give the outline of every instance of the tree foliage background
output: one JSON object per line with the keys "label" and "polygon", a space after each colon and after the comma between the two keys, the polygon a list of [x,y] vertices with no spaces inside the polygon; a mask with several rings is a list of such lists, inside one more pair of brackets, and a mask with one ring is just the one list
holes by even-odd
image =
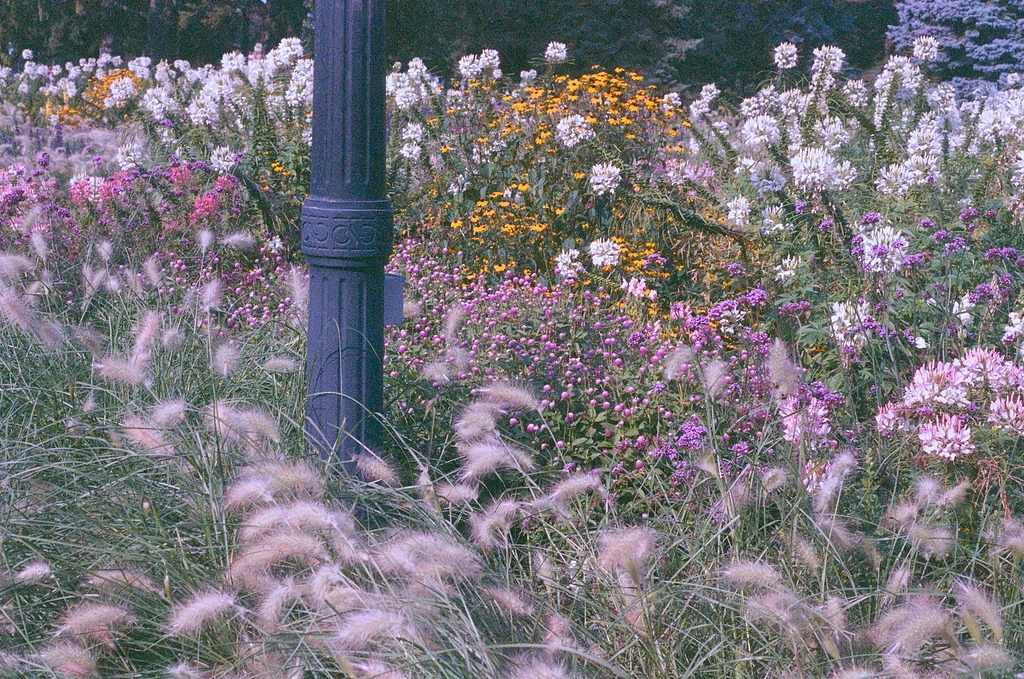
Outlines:
{"label": "tree foliage background", "polygon": [[[671,86],[716,81],[724,87],[744,90],[756,85],[770,67],[770,49],[786,39],[808,48],[826,43],[837,44],[846,51],[854,68],[868,69],[884,55],[886,29],[897,20],[892,0],[530,0],[388,0],[389,59],[403,62],[420,55],[436,73],[449,73],[457,57],[489,47],[499,50],[507,73],[529,68],[548,42],[556,40],[570,44],[575,68],[583,71],[596,64],[606,67],[620,66],[637,70],[663,84]],[[216,61],[225,51],[249,51],[258,43],[273,45],[283,37],[300,35],[311,43],[310,11],[314,0],[5,0],[0,3],[0,44],[7,62],[16,61],[25,47],[34,50],[37,61],[59,63],[106,50],[129,57],[144,54],[156,58],[184,58],[196,63]]]}

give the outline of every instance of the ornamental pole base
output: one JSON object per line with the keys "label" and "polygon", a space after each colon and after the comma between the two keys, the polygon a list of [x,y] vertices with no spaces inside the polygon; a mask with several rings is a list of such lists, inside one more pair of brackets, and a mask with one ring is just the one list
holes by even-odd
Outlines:
{"label": "ornamental pole base", "polygon": [[367,450],[379,452],[383,432],[377,415],[383,410],[384,266],[391,249],[391,210],[386,201],[347,202],[310,198],[303,209],[303,250],[310,264],[309,297],[307,433],[313,446],[325,457],[334,457],[350,471],[355,457]]}

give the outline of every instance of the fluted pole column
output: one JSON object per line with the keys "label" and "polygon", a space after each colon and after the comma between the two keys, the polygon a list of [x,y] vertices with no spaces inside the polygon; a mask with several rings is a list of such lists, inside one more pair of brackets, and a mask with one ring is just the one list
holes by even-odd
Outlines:
{"label": "fluted pole column", "polygon": [[307,435],[322,455],[336,454],[347,466],[364,447],[375,449],[382,437],[376,416],[383,408],[384,267],[392,250],[392,213],[385,182],[385,101],[384,0],[318,0],[315,9],[315,56],[312,143],[311,192],[302,209],[302,249],[310,268],[308,355]]}

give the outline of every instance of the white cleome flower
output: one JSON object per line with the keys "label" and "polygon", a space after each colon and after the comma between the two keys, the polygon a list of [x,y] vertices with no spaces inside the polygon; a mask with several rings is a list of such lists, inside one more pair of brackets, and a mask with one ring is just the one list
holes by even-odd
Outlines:
{"label": "white cleome flower", "polygon": [[775,281],[784,282],[795,276],[797,270],[803,263],[800,257],[796,257],[788,256],[783,259],[781,263],[775,267]]}
{"label": "white cleome flower", "polygon": [[914,58],[921,62],[927,63],[936,61],[939,55],[940,46],[938,40],[932,36],[920,36],[914,40],[912,48],[912,54]]}
{"label": "white cleome flower", "polygon": [[898,270],[907,254],[909,243],[902,232],[898,231],[890,225],[877,227],[863,235],[862,245],[863,249],[862,263],[866,271],[874,273],[891,274]]}
{"label": "white cleome flower", "polygon": [[236,161],[236,156],[227,146],[219,146],[211,153],[210,162],[210,166],[220,174],[226,174],[230,172],[234,166]]}
{"label": "white cleome flower", "polygon": [[137,88],[133,80],[129,77],[116,78],[109,86],[108,95],[103,101],[104,108],[109,109],[115,109],[120,108],[127,104],[137,92]]}
{"label": "white cleome flower", "polygon": [[730,223],[738,227],[745,227],[749,223],[750,211],[750,202],[743,196],[738,196],[727,203],[728,213],[727,218]]}
{"label": "white cleome flower", "polygon": [[596,195],[601,196],[609,193],[614,194],[621,180],[621,170],[612,163],[596,164],[591,168],[590,185]]}
{"label": "white cleome flower", "polygon": [[619,245],[615,242],[609,239],[599,239],[591,243],[589,247],[589,252],[592,262],[595,267],[613,267],[618,264],[621,250]]}
{"label": "white cleome flower", "polygon": [[798,59],[798,50],[795,44],[789,42],[785,42],[778,45],[774,50],[773,56],[776,66],[780,69],[784,70],[796,67]]}
{"label": "white cleome flower", "polygon": [[555,258],[554,267],[555,273],[566,279],[574,279],[584,272],[584,265],[579,261],[580,251],[573,248],[561,251]]}
{"label": "white cleome flower", "polygon": [[596,135],[585,118],[579,115],[571,115],[559,121],[556,126],[555,135],[556,140],[562,145],[570,149],[576,147],[581,141],[596,139]]}
{"label": "white cleome flower", "polygon": [[791,159],[794,185],[805,191],[812,192],[830,189],[844,189],[849,188],[856,176],[856,172],[852,165],[849,161],[838,161],[822,147],[806,147],[799,150]]}
{"label": "white cleome flower", "polygon": [[567,60],[567,47],[564,43],[558,42],[550,42],[545,50],[544,57],[545,61],[552,64],[563,63]]}
{"label": "white cleome flower", "polygon": [[869,308],[866,302],[862,301],[855,305],[850,302],[839,302],[833,303],[833,313],[830,318],[830,323],[833,336],[841,346],[859,349],[863,347],[872,334],[872,330],[861,327],[863,323],[869,319],[870,315]]}

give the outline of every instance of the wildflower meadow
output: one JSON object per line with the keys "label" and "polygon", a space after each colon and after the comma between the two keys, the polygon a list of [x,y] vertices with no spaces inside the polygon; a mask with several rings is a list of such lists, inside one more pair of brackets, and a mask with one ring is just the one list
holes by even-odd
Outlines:
{"label": "wildflower meadow", "polygon": [[389,269],[406,277],[404,321],[387,329],[385,363],[385,447],[359,456],[352,475],[313,455],[304,436],[306,279],[296,226],[308,186],[313,64],[297,39],[203,67],[105,55],[75,63],[0,68],[0,677],[227,679],[341,677],[360,679],[869,679],[1024,676],[1024,92],[1018,76],[966,93],[941,79],[938,39],[919,35],[866,79],[851,78],[841,49],[781,44],[757,94],[738,100],[709,84],[687,99],[622,68],[570,75],[571,47],[552,42],[527,72],[506,75],[494,50],[462,57],[452,80],[438,79],[418,60],[396,65],[388,77],[388,175],[398,233]]}

